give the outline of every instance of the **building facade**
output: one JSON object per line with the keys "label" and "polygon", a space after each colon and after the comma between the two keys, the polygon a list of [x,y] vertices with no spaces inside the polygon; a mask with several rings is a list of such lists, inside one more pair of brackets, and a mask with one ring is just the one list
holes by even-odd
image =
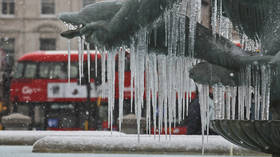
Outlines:
{"label": "building facade", "polygon": [[[9,76],[9,75],[16,60],[24,54],[30,52],[40,50],[67,50],[67,40],[59,35],[61,32],[67,29],[65,25],[57,18],[60,13],[65,12],[74,12],[78,11],[83,7],[87,5],[101,0],[0,0],[0,71],[0,103],[8,100]],[[71,49],[77,49],[77,39],[73,39],[71,42]],[[1,104],[0,109],[1,111]]]}

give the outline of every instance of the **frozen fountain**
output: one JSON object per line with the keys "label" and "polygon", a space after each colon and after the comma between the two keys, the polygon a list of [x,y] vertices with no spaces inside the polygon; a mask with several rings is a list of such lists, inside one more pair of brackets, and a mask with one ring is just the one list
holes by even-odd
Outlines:
{"label": "frozen fountain", "polygon": [[[190,90],[190,76],[198,85],[202,124],[202,130],[208,132],[210,126],[229,141],[247,148],[268,153],[279,156],[280,136],[279,108],[280,96],[280,75],[279,71],[280,27],[280,1],[276,0],[211,0],[212,13],[211,18],[211,30],[201,25],[201,4],[208,2],[204,0],[116,0],[102,2],[93,4],[76,13],[66,13],[59,15],[61,20],[71,26],[68,31],[62,32],[62,36],[67,38],[80,37],[80,53],[83,53],[83,42],[94,43],[104,54],[108,52],[107,67],[102,65],[102,84],[105,80],[105,68],[107,68],[109,88],[109,121],[112,121],[115,100],[114,95],[115,72],[114,63],[122,67],[125,57],[120,57],[126,47],[130,47],[131,63],[131,83],[136,89],[131,88],[131,92],[134,96],[133,104],[139,126],[144,104],[146,109],[147,131],[151,129],[152,124],[158,128],[170,129],[173,122],[180,121],[187,112]],[[214,107],[214,119],[210,125],[209,89],[209,85],[213,87]],[[235,46],[232,42],[232,27],[239,31],[242,48]],[[119,68],[119,92],[123,94],[123,68]],[[120,126],[122,118],[122,94],[120,94],[119,102]],[[119,52],[119,62],[115,63],[114,56]],[[174,105],[178,100],[178,107]],[[147,99],[143,99],[145,93]],[[158,111],[158,119],[155,117]]]}

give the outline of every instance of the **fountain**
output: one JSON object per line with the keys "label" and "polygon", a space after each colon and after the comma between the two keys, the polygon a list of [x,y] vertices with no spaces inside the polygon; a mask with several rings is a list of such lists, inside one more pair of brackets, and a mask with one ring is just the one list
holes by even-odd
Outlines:
{"label": "fountain", "polygon": [[[135,99],[135,111],[137,115],[137,119],[140,123],[144,92],[144,80],[143,75],[145,70],[150,81],[146,82],[149,95],[152,95],[152,109],[159,108],[159,115],[158,128],[163,127],[167,129],[167,118],[169,118],[169,124],[177,118],[176,107],[171,107],[172,102],[176,101],[176,93],[178,93],[180,104],[178,110],[179,120],[186,107],[183,96],[189,92],[184,90],[188,83],[188,75],[196,82],[204,85],[199,85],[201,107],[204,132],[210,125],[218,133],[230,141],[243,147],[272,154],[279,157],[280,136],[279,107],[280,82],[279,63],[279,44],[280,1],[274,0],[212,0],[212,31],[200,24],[200,16],[201,0],[113,0],[93,4],[76,13],[62,13],[59,18],[65,23],[73,25],[77,28],[66,31],[60,35],[69,39],[80,35],[86,42],[95,44],[100,48],[105,48],[115,53],[117,47],[126,45],[130,47],[133,60],[136,66],[131,68],[136,90]],[[234,27],[238,29],[242,40],[242,44],[247,46],[242,49],[235,46],[230,40],[229,32],[226,39],[222,34],[223,14],[230,19]],[[203,122],[209,119],[209,109],[207,96],[208,92],[208,85],[214,86],[215,120],[210,124]],[[114,99],[109,98],[109,112],[113,109]],[[205,60],[201,63],[194,65],[193,58]],[[181,75],[176,78],[171,78],[174,70]],[[108,64],[108,76],[114,73]],[[253,53],[257,48],[261,50],[260,54]],[[108,80],[114,83],[114,74]],[[116,54],[109,53],[108,60]],[[148,40],[149,36],[153,36],[153,40]],[[158,92],[158,99],[154,97]],[[146,105],[150,105],[150,98]],[[148,116],[152,112],[147,110]],[[110,91],[111,96],[115,91]],[[187,12],[191,12],[187,18]],[[166,55],[154,55],[162,53]],[[151,116],[146,117],[149,121]],[[179,82],[173,85],[172,82]],[[154,106],[158,102],[158,106]]]}

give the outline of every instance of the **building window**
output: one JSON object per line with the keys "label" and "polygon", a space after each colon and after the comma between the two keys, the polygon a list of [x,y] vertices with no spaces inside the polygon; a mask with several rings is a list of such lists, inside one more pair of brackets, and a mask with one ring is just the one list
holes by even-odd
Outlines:
{"label": "building window", "polygon": [[83,0],[83,7],[87,6],[88,5],[96,2],[96,0]]}
{"label": "building window", "polygon": [[56,39],[50,38],[41,38],[40,41],[40,50],[55,50],[56,48]]}
{"label": "building window", "polygon": [[2,14],[5,15],[14,15],[15,13],[15,1],[13,0],[2,0]]}
{"label": "building window", "polygon": [[55,14],[55,1],[53,0],[41,0],[41,14],[46,15],[50,15]]}

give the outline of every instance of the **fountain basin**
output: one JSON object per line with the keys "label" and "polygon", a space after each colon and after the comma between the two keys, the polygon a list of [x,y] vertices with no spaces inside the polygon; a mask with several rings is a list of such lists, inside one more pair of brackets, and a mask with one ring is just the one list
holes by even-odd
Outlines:
{"label": "fountain basin", "polygon": [[279,156],[280,152],[280,121],[278,120],[271,120],[267,121],[263,120],[214,120],[211,122],[214,130],[219,134],[228,140],[235,144],[252,150],[273,154],[273,156]]}
{"label": "fountain basin", "polygon": [[[201,135],[172,135],[171,137],[163,135],[154,137],[153,135],[140,135],[139,142],[136,134],[127,135],[118,137],[104,137],[68,136],[59,137],[55,136],[49,136],[41,139],[34,143],[32,152],[65,153],[65,152],[80,153],[121,153],[128,154],[126,153],[139,154],[186,154],[188,155],[201,154],[202,148]],[[205,154],[210,155],[239,155],[254,156],[265,155],[265,154],[249,150],[232,144],[220,136],[215,136],[213,135],[208,137],[208,143],[205,142]]]}

